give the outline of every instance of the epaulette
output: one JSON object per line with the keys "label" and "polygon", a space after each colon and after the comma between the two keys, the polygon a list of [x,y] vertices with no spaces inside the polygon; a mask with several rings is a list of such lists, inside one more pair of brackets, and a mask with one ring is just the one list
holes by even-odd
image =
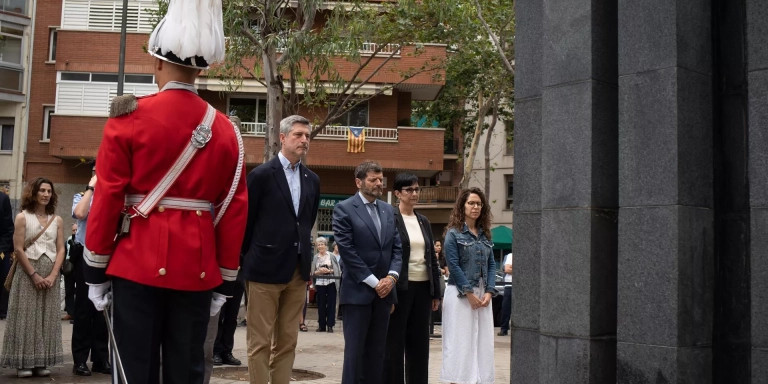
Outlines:
{"label": "epaulette", "polygon": [[110,105],[110,110],[109,117],[112,118],[128,114],[136,110],[138,106],[138,104],[136,96],[131,94],[114,97]]}

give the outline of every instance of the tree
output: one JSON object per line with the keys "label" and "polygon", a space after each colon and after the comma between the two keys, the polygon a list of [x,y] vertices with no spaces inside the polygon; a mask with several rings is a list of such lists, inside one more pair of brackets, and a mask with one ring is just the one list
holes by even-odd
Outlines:
{"label": "tree", "polygon": [[[429,118],[438,121],[441,126],[451,127],[451,133],[471,138],[468,146],[460,148],[461,158],[465,160],[460,187],[467,188],[482,131],[487,129],[485,151],[485,193],[489,195],[490,164],[489,143],[497,120],[513,121],[513,83],[514,69],[507,58],[513,56],[514,17],[513,2],[509,0],[484,0],[482,10],[477,0],[446,0],[436,1],[424,0],[435,4],[433,9],[444,9],[443,13],[436,11],[430,16],[435,18],[434,24],[441,27],[430,32],[437,40],[448,44],[451,50],[446,68],[446,87],[437,100],[419,104],[419,110]],[[490,124],[486,121],[490,116]]]}
{"label": "tree", "polygon": [[[222,65],[212,68],[209,74],[228,83],[229,89],[236,90],[245,78],[251,78],[261,82],[267,88],[267,111],[264,157],[265,162],[275,156],[278,150],[279,122],[284,115],[296,113],[300,105],[316,108],[328,108],[326,116],[315,122],[311,136],[315,136],[326,126],[363,102],[387,91],[418,74],[439,69],[444,64],[437,58],[427,58],[422,66],[397,70],[398,80],[383,86],[371,94],[361,95],[361,89],[379,73],[386,71],[396,71],[389,65],[399,53],[399,48],[418,40],[418,31],[427,27],[422,16],[426,8],[419,0],[404,0],[394,4],[375,5],[361,0],[353,0],[342,2],[314,0],[224,0],[224,30],[228,39],[226,60]],[[354,67],[352,76],[344,76],[337,66],[343,63]],[[421,54],[418,46],[413,55]],[[368,54],[360,54],[365,49]]]}

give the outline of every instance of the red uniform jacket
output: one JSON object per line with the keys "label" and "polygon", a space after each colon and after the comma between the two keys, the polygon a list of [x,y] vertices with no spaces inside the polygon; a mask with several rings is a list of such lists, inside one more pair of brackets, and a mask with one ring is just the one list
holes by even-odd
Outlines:
{"label": "red uniform jacket", "polygon": [[[234,280],[239,264],[239,253],[244,234],[248,205],[244,168],[234,196],[225,214],[215,228],[213,224],[215,216],[209,211],[194,211],[155,207],[148,218],[136,217],[132,219],[129,234],[115,243],[115,232],[126,194],[146,194],[155,187],[189,142],[193,131],[203,118],[208,103],[189,90],[171,89],[139,99],[135,111],[107,120],[97,158],[96,173],[98,177],[88,221],[86,245],[93,255],[87,260],[86,279],[89,283],[101,283],[107,279],[106,274],[150,286],[189,291],[209,290],[222,284],[222,274],[226,280]],[[165,196],[209,201],[217,206],[224,201],[230,189],[238,163],[238,143],[232,124],[226,116],[217,111],[212,130],[212,137],[205,147],[198,151]]]}

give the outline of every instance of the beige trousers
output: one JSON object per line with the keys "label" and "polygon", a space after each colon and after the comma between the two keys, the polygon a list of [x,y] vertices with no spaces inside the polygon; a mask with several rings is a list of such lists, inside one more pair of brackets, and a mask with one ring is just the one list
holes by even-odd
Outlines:
{"label": "beige trousers", "polygon": [[251,384],[288,384],[290,380],[294,361],[299,329],[300,317],[303,307],[305,298],[306,282],[301,277],[297,268],[289,284],[267,284],[248,281],[247,286],[248,303],[247,308],[247,338],[249,379]]}

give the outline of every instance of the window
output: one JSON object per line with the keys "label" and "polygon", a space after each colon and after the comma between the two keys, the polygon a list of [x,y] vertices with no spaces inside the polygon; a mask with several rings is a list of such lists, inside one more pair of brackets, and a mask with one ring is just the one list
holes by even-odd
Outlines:
{"label": "window", "polygon": [[57,33],[57,27],[51,27],[49,33],[49,38],[48,61],[50,62],[55,62],[56,60]]}
{"label": "window", "polygon": [[43,111],[43,123],[42,140],[40,141],[46,142],[50,142],[51,128],[51,120],[52,116],[55,111],[55,106],[44,106]]}
{"label": "window", "polygon": [[506,197],[506,201],[505,210],[512,210],[513,208],[513,175],[505,175]]}
{"label": "window", "polygon": [[[68,72],[62,72],[60,77],[62,81],[96,82],[109,83],[117,83],[118,79],[118,75],[115,73],[90,73]],[[154,84],[154,76],[149,74],[125,74],[124,79],[125,83],[142,84]]]}
{"label": "window", "polygon": [[154,84],[154,76],[147,74],[125,74],[124,79],[125,83],[149,84]]}
{"label": "window", "polygon": [[100,82],[117,83],[118,81],[118,75],[116,74],[110,74],[95,73],[91,74],[91,81],[94,82]]}
{"label": "window", "polygon": [[11,122],[10,124],[4,124],[0,125],[0,151],[12,151],[13,149],[14,130],[14,126]]}
{"label": "window", "polygon": [[26,15],[26,7],[27,0],[2,0],[2,9],[3,11]]}
{"label": "window", "polygon": [[333,230],[332,225],[333,208],[329,208],[321,209],[323,208],[317,210],[317,229],[319,234],[320,232],[327,233],[332,233]]}
{"label": "window", "polygon": [[229,116],[238,116],[243,123],[262,123],[266,122],[267,107],[266,99],[256,98],[238,98],[230,97]]}
{"label": "window", "polygon": [[[62,17],[62,29],[73,30],[104,31],[119,32],[122,24],[122,0],[65,0],[63,4]],[[150,33],[154,24],[153,20],[156,16],[152,13],[158,11],[158,2],[154,0],[128,0],[127,25],[127,32],[137,32]]]}
{"label": "window", "polygon": [[368,125],[368,103],[369,102],[365,101],[349,110],[343,115],[341,117],[334,121],[334,125],[350,126],[357,127],[361,126],[366,128]]}
{"label": "window", "polygon": [[0,21],[0,89],[16,91],[21,92],[23,67],[22,66],[22,50],[23,26],[5,21]]}
{"label": "window", "polygon": [[65,72],[61,73],[61,80],[64,81],[82,81],[86,82],[90,81],[90,73],[84,73],[68,72]]}

